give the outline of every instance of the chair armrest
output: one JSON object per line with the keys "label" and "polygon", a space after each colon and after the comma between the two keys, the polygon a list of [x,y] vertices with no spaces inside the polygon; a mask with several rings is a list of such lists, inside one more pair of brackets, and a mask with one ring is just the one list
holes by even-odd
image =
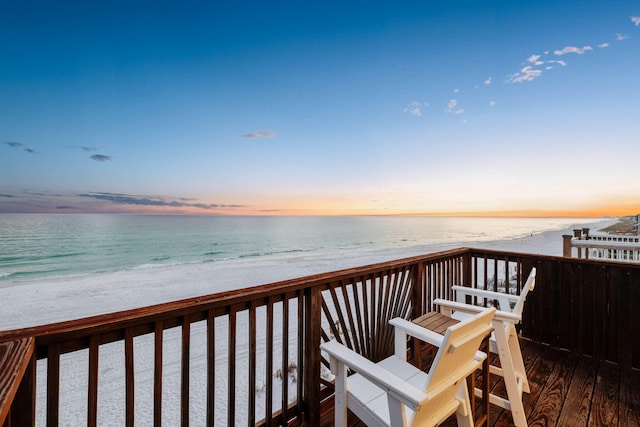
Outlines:
{"label": "chair armrest", "polygon": [[390,320],[389,323],[395,327],[402,330],[407,334],[435,346],[440,347],[443,341],[444,336],[435,332],[422,327],[405,319],[399,317]]}
{"label": "chair armrest", "polygon": [[[441,299],[435,299],[433,303],[442,307],[445,307],[455,311],[460,311],[476,315],[486,308],[478,306]],[[494,317],[494,321],[509,322],[515,324],[519,323],[521,320],[521,316],[513,313],[500,310],[496,310]]]}
{"label": "chair armrest", "polygon": [[334,340],[321,344],[320,349],[325,351],[332,357],[343,363],[354,371],[358,373],[377,386],[392,395],[398,400],[415,410],[428,396],[426,393],[412,386],[388,371]]}
{"label": "chair armrest", "polygon": [[485,290],[463,286],[456,285],[451,288],[457,292],[455,293],[461,293],[465,295],[480,297],[490,299],[499,299],[504,298],[513,302],[517,301],[521,296],[510,294]]}

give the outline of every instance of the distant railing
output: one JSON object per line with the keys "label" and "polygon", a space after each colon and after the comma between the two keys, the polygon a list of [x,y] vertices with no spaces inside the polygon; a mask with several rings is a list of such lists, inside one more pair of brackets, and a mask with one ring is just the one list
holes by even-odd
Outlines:
{"label": "distant railing", "polygon": [[620,235],[603,233],[590,235],[588,229],[574,230],[574,235],[563,235],[563,257],[571,257],[598,260],[629,262],[640,262],[640,236],[634,235]]}
{"label": "distant railing", "polygon": [[[536,287],[527,300],[522,325],[523,336],[580,354],[640,368],[640,329],[632,327],[635,311],[640,304],[640,265],[596,262],[574,259],[471,249],[460,249],[279,282],[272,284],[22,330],[0,332],[0,343],[35,339],[31,353],[0,367],[0,426],[66,424],[95,426],[106,415],[111,423],[119,425],[149,424],[180,425],[277,425],[318,423],[322,400],[332,393],[327,361],[320,352],[320,343],[334,337],[372,360],[379,360],[392,352],[391,330],[387,320],[397,316],[412,318],[434,309],[433,299],[451,297],[451,285],[460,284],[518,294],[532,267],[537,267]],[[3,383],[7,369],[15,371],[15,365],[26,366],[23,374]]]}

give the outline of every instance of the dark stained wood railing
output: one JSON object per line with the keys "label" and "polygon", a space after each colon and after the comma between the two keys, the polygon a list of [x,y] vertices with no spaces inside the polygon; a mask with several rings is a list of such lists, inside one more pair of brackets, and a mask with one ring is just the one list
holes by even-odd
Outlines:
{"label": "dark stained wood railing", "polygon": [[[111,422],[128,425],[136,423],[173,424],[283,425],[293,422],[312,425],[319,419],[321,401],[331,393],[327,363],[318,350],[320,343],[334,337],[372,360],[380,360],[392,352],[392,334],[387,321],[396,316],[412,318],[434,309],[433,299],[451,297],[451,285],[460,284],[518,294],[532,267],[538,268],[536,288],[527,299],[521,333],[529,339],[600,359],[640,368],[640,331],[633,327],[635,312],[640,305],[640,266],[465,248],[311,276],[250,288],[44,326],[0,332],[0,342],[35,341],[32,357],[26,354],[21,362],[25,373],[0,384],[0,426],[35,425],[36,419],[53,427],[72,416],[75,424],[80,410],[84,425],[97,426],[107,405]],[[86,380],[79,398],[67,391],[70,371],[82,371]],[[114,382],[123,384],[123,391],[109,393],[106,387]],[[68,408],[79,399],[86,402],[71,415]],[[23,415],[19,425],[11,421],[18,409]],[[178,402],[178,414],[171,413],[169,402]],[[7,368],[0,367],[0,380],[6,377]],[[36,357],[39,375],[36,382]]]}
{"label": "dark stained wood railing", "polygon": [[531,268],[535,266],[537,270],[535,290],[529,294],[524,309],[522,325],[522,335],[532,340],[596,359],[610,361],[626,367],[640,368],[640,329],[636,327],[640,305],[640,265],[622,262],[610,262],[526,254],[505,253],[471,249],[470,254],[473,269],[472,286],[484,287],[484,283],[496,290],[503,282],[510,292],[518,293]]}

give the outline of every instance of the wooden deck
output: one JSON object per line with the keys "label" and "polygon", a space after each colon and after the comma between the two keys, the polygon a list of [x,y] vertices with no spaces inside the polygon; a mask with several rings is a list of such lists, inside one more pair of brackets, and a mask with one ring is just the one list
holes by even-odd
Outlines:
{"label": "wooden deck", "polygon": [[[531,392],[524,395],[524,406],[529,426],[640,426],[640,370],[623,369],[617,365],[598,361],[530,341],[521,339],[521,347],[530,384]],[[490,426],[514,426],[509,412],[491,404]],[[332,402],[328,401],[323,406],[322,426],[333,425],[333,411]],[[492,377],[492,393],[507,397],[503,383],[498,377]],[[442,426],[456,426],[455,417],[451,416]],[[354,426],[363,425],[353,416],[349,424]]]}

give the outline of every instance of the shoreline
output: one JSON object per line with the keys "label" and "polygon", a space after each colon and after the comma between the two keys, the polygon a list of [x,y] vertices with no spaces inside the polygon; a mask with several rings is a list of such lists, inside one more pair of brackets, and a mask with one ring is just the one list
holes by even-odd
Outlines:
{"label": "shoreline", "polygon": [[615,218],[581,224],[577,222],[569,228],[554,230],[508,240],[432,245],[411,246],[388,249],[362,249],[349,252],[349,256],[337,251],[322,253],[230,260],[207,264],[190,264],[155,268],[151,270],[125,271],[88,276],[37,281],[1,288],[0,293],[4,301],[10,301],[0,315],[0,329],[8,330],[114,312],[231,290],[261,285],[321,273],[462,247],[469,247],[557,256],[562,256],[562,235],[582,226],[600,230],[616,223]]}

